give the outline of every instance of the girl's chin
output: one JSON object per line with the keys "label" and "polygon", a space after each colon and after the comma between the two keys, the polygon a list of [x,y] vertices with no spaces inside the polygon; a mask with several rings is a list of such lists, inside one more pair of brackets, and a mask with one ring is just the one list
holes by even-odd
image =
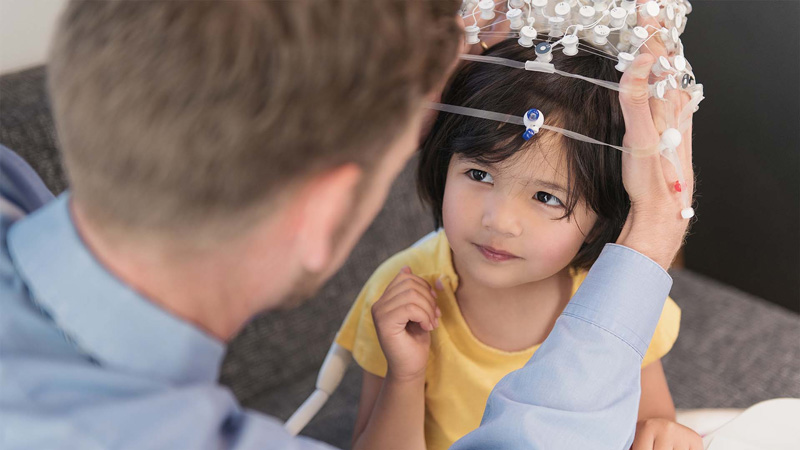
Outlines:
{"label": "girl's chin", "polygon": [[538,281],[535,275],[526,274],[525,276],[521,276],[519,268],[512,269],[508,267],[494,266],[472,262],[469,267],[468,271],[471,278],[480,285],[487,288],[498,289],[507,289],[516,287],[525,284]]}

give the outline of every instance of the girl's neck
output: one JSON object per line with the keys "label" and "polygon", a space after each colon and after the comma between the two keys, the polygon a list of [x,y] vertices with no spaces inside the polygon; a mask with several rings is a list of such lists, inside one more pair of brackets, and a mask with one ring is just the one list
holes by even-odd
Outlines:
{"label": "girl's neck", "polygon": [[455,294],[461,312],[474,336],[487,345],[505,351],[519,351],[540,343],[547,337],[557,318],[566,306],[572,294],[572,279],[568,267],[545,279],[508,288],[500,289],[485,286],[472,279],[464,272],[459,272],[455,260],[453,260],[456,272],[459,276],[459,284]]}

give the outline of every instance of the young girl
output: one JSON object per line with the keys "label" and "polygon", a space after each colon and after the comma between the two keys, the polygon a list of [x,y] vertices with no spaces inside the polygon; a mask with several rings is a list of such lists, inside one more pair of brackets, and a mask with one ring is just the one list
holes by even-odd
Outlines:
{"label": "young girl", "polygon": [[[441,112],[421,150],[417,184],[422,198],[431,206],[438,231],[422,242],[395,255],[380,266],[364,286],[335,340],[350,351],[365,373],[354,437],[354,448],[445,449],[479,425],[489,393],[503,376],[523,366],[542,343],[604,246],[617,240],[630,206],[621,177],[621,154],[615,149],[568,139],[544,130],[526,142],[519,126]],[[614,144],[622,141],[624,126],[616,92],[579,80],[480,63],[469,63],[457,70],[443,96],[443,103],[517,115],[535,107],[544,113],[546,122]],[[660,360],[669,351],[678,335],[680,310],[669,297],[641,369],[642,390],[635,448],[689,448],[700,440],[694,432],[675,423],[675,411]],[[554,53],[554,66],[571,73],[618,82],[621,74],[614,69],[615,61],[582,51],[575,57]],[[535,52],[510,39],[489,49],[486,54],[521,61],[536,59]]]}

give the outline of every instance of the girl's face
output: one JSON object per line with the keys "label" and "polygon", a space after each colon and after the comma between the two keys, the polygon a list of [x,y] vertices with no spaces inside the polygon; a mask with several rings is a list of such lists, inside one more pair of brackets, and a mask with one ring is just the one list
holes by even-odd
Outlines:
{"label": "girl's face", "polygon": [[507,288],[545,279],[563,270],[576,255],[596,220],[596,215],[588,209],[583,201],[578,202],[571,217],[559,219],[565,212],[567,179],[565,158],[559,145],[544,145],[540,148],[524,150],[507,160],[493,166],[482,165],[456,154],[451,159],[447,175],[443,204],[443,224],[453,252],[454,262],[462,277],[467,276],[486,287]]}

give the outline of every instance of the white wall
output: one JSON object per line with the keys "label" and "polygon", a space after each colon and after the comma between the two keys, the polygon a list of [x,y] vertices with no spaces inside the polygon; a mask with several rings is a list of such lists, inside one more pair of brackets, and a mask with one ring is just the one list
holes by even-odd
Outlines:
{"label": "white wall", "polygon": [[41,64],[45,61],[50,40],[58,15],[66,3],[66,0],[0,0],[0,74],[19,70]]}

